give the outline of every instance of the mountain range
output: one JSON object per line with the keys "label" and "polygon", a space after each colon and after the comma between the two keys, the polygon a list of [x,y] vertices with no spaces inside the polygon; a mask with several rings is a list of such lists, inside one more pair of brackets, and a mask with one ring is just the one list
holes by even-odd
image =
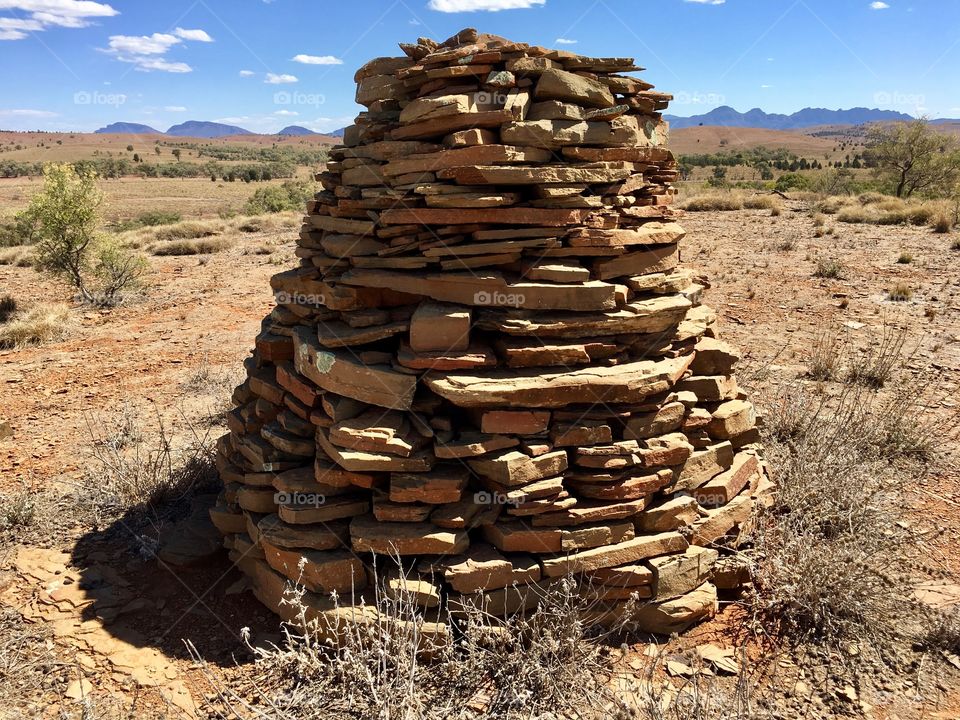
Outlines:
{"label": "mountain range", "polygon": [[[116,122],[94,131],[98,134],[112,133],[117,134],[151,134],[184,137],[205,138],[210,139],[234,135],[251,135],[255,133],[238,126],[206,121],[188,121],[183,123],[172,126],[164,132],[147,125],[138,123]],[[298,136],[323,135],[301,126],[292,125],[284,128],[275,134],[282,136]],[[342,135],[342,131],[337,131]]]}
{"label": "mountain range", "polygon": [[908,121],[916,119],[909,115],[894,111],[859,107],[846,110],[832,110],[821,108],[805,108],[789,115],[767,113],[757,107],[743,114],[728,106],[721,106],[704,114],[687,117],[668,115],[663,116],[673,129],[679,129],[700,126],[746,127],[779,130],[794,130],[823,125],[858,125],[874,122],[885,122]]}
{"label": "mountain range", "polygon": [[[866,123],[907,121],[914,120],[912,116],[896,111],[858,107],[846,110],[833,110],[822,108],[805,108],[789,115],[769,113],[757,108],[742,113],[729,106],[721,106],[703,114],[686,117],[664,115],[674,129],[702,126],[744,127],[777,130],[797,130],[819,126],[842,125],[861,125]],[[113,123],[94,132],[101,133],[163,134],[184,137],[215,138],[232,135],[247,135],[255,134],[241,127],[206,121],[186,121],[163,132],[143,124],[119,122]],[[290,136],[325,135],[335,137],[343,137],[344,128],[325,133],[317,133],[301,126],[291,125],[275,134]]]}

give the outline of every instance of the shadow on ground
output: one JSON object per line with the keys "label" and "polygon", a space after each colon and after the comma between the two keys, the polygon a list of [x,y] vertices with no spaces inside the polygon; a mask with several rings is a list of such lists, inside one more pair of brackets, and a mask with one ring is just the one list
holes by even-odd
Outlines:
{"label": "shadow on ground", "polygon": [[81,611],[82,621],[99,621],[105,631],[120,641],[139,648],[153,647],[169,658],[190,659],[185,641],[190,641],[205,660],[218,666],[232,666],[250,659],[250,654],[241,637],[241,628],[250,628],[254,639],[278,633],[280,621],[253,597],[242,574],[232,566],[206,511],[215,502],[215,495],[196,495],[181,501],[162,522],[137,507],[103,528],[89,531],[79,538],[71,552],[71,563],[80,574],[80,589],[94,602],[86,604]]}

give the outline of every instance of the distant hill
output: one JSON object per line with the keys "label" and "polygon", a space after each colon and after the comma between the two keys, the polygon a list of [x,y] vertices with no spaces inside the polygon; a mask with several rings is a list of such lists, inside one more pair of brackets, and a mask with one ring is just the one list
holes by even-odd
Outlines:
{"label": "distant hill", "polygon": [[165,133],[172,136],[204,138],[217,138],[232,135],[250,135],[255,134],[240,127],[220,123],[203,121],[188,121],[171,127]]}
{"label": "distant hill", "polygon": [[159,131],[147,125],[137,123],[115,122],[95,131],[96,134],[164,134]]}
{"label": "distant hill", "polygon": [[290,125],[280,130],[276,135],[285,136],[299,136],[318,135],[320,134],[302,126]]}
{"label": "distant hill", "polygon": [[672,129],[679,129],[700,126],[745,127],[778,130],[793,130],[810,127],[832,125],[858,125],[874,122],[909,121],[915,119],[911,116],[897,111],[863,108],[854,108],[847,110],[832,110],[820,108],[805,108],[790,115],[778,114],[768,114],[757,107],[743,114],[728,106],[722,106],[704,114],[688,117],[665,115],[664,118],[669,121]]}
{"label": "distant hill", "polygon": [[341,128],[330,132],[326,134],[332,137],[343,138],[344,134],[346,128]]}

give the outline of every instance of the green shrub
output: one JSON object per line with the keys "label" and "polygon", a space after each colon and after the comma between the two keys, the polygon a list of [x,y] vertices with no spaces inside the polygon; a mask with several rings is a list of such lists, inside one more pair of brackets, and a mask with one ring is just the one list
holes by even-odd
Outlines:
{"label": "green shrub", "polygon": [[799,191],[809,190],[811,184],[808,178],[797,173],[785,173],[778,178],[774,186],[775,190],[780,192]]}
{"label": "green shrub", "polygon": [[149,211],[138,216],[137,220],[142,226],[149,227],[174,224],[181,221],[181,213],[165,211]]}
{"label": "green shrub", "polygon": [[295,210],[301,210],[307,201],[315,195],[315,188],[313,183],[301,181],[288,181],[280,185],[273,185],[260,188],[250,197],[245,207],[245,213],[255,215]]}
{"label": "green shrub", "polygon": [[123,292],[137,286],[139,277],[145,271],[145,263],[126,250],[105,243],[97,233],[103,196],[97,185],[97,177],[93,172],[66,164],[46,166],[43,187],[32,199],[27,213],[36,220],[38,237],[34,254],[36,267],[64,280],[76,289],[85,302],[93,304],[113,304],[121,299]]}

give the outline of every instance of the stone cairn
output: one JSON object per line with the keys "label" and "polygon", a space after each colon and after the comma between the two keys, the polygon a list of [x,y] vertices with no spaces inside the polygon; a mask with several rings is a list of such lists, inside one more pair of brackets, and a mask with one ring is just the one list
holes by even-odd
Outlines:
{"label": "stone cairn", "polygon": [[318,179],[324,188],[308,206],[296,253],[300,266],[271,278],[277,305],[264,321],[218,452],[224,490],[212,517],[259,599],[286,618],[293,612],[281,599],[290,580],[302,585],[309,616],[370,608],[374,581],[386,594],[408,592],[438,628],[469,601],[497,616],[530,610],[559,579],[572,577],[600,623],[623,617],[641,632],[674,633],[715,612],[718,589],[738,586],[743,571],[722,558],[749,519],[754,500],[770,486],[759,453],[755,411],[732,375],[739,353],[715,337],[715,312],[700,302],[705,286],[677,264],[683,232],[670,205],[677,171],[660,114],[671,98],[627,73],[640,70],[632,59],[585,57],[465,31],[442,43],[400,44],[404,57],[374,59],[357,71],[357,102],[366,106]]}

